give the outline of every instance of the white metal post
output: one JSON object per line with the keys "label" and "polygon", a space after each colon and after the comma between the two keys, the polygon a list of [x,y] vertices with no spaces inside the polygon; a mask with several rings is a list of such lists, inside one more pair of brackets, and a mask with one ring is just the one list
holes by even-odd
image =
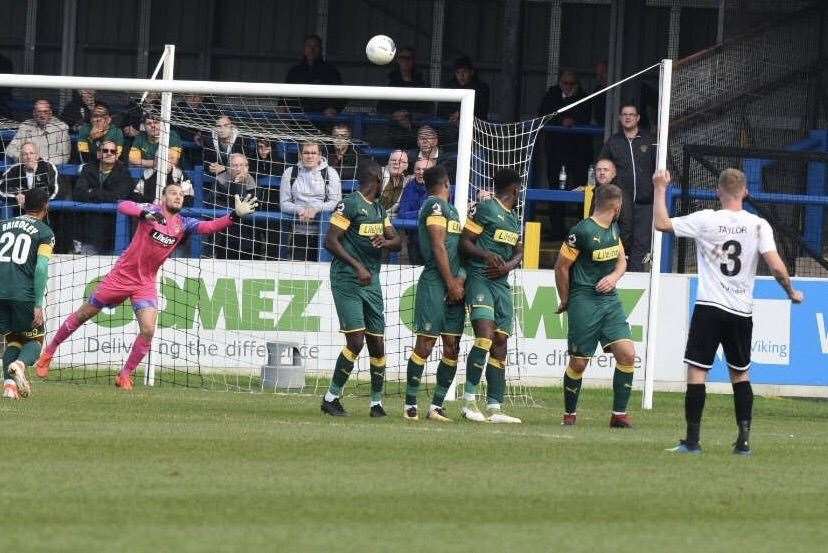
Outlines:
{"label": "white metal post", "polygon": [[[652,234],[652,257],[649,287],[649,297],[647,323],[646,350],[644,363],[645,375],[644,391],[642,401],[642,409],[652,409],[656,358],[658,314],[660,288],[662,237],[662,233],[653,227]],[[656,170],[666,169],[668,148],[672,68],[672,60],[666,59],[661,62],[659,81],[659,104],[657,137]]]}

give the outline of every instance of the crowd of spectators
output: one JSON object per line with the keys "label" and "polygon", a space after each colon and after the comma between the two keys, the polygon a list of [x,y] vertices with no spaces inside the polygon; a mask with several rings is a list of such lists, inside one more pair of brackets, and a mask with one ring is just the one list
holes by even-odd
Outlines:
{"label": "crowd of spectators", "polygon": [[[293,147],[266,137],[243,136],[234,121],[235,113],[226,113],[210,98],[195,93],[182,96],[175,107],[179,115],[196,123],[194,127],[170,128],[167,181],[183,184],[187,204],[225,209],[231,206],[233,195],[257,194],[265,211],[282,213],[281,223],[266,222],[268,235],[260,241],[251,225],[246,230],[239,225],[207,242],[206,254],[220,258],[272,255],[294,260],[318,259],[320,215],[330,214],[346,191],[341,181],[352,181],[361,152],[360,143],[391,149],[383,173],[383,189],[379,198],[392,217],[414,220],[426,195],[422,172],[439,163],[454,175],[459,103],[379,101],[376,112],[389,116],[387,125],[367,128],[362,136],[364,143],[354,139],[352,127],[337,117],[346,106],[342,99],[301,99],[303,109],[330,119],[319,126],[330,137],[322,141],[306,141]],[[47,187],[50,197],[90,203],[111,203],[128,198],[146,202],[153,201],[158,187],[157,153],[162,127],[155,110],[145,111],[145,105],[157,105],[158,97],[150,94],[142,104],[134,100],[116,112],[95,90],[76,90],[57,118],[48,99],[35,100],[31,117],[22,122],[5,148],[6,170],[0,183],[0,192],[12,204],[26,188]],[[632,270],[642,270],[649,249],[652,191],[649,177],[654,171],[653,137],[639,126],[640,118],[636,105],[624,104],[618,117],[622,129],[598,149],[586,134],[543,133],[536,154],[545,160],[542,166],[547,182],[554,186],[565,172],[567,189],[602,184],[607,178],[621,187],[626,197],[620,223]],[[113,253],[114,214],[95,211],[84,216],[84,224],[65,225],[61,230],[73,236],[69,249],[80,254]],[[285,74],[287,83],[339,84],[343,81],[337,67],[323,58],[321,38],[311,34],[304,40],[301,59]],[[479,77],[471,59],[462,56],[454,61],[452,75],[442,86],[475,90],[475,117],[488,118],[490,89]],[[574,71],[562,70],[558,82],[546,92],[537,113],[547,115],[588,95]],[[401,47],[386,84],[396,87],[427,87],[412,47]],[[556,115],[550,122],[565,128],[603,122],[605,107],[602,96]],[[416,233],[410,232],[407,241],[407,258],[416,264],[420,259]],[[203,186],[197,190],[187,175],[194,167],[203,167]],[[606,63],[595,66],[595,89],[606,85]],[[70,162],[78,165],[77,173],[59,174],[59,166]],[[418,122],[436,115],[445,122],[438,126]],[[589,167],[596,163],[596,183],[588,183]],[[283,246],[276,251],[261,246],[275,241]]]}

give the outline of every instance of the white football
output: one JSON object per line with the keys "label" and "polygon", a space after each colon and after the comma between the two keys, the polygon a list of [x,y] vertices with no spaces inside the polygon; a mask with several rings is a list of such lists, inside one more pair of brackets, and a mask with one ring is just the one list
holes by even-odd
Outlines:
{"label": "white football", "polygon": [[367,42],[366,49],[366,57],[373,63],[379,65],[385,65],[389,63],[394,59],[396,52],[396,47],[394,41],[389,37],[385,35],[376,35]]}

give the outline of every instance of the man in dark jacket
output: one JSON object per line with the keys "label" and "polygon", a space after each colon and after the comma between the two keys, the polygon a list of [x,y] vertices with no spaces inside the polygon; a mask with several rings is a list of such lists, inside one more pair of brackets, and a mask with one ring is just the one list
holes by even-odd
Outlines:
{"label": "man in dark jacket", "polygon": [[[312,34],[305,37],[302,60],[288,71],[285,81],[289,83],[338,85],[342,83],[341,75],[335,66],[322,58],[322,40],[318,35]],[[314,99],[304,98],[300,101],[305,112],[321,112],[329,116],[334,116],[346,106],[342,99]]]}
{"label": "man in dark jacket", "polygon": [[37,145],[31,142],[26,142],[20,148],[20,163],[13,165],[4,173],[0,182],[0,193],[7,198],[9,203],[19,204],[22,199],[22,195],[25,190],[36,188],[43,188],[47,190],[50,199],[56,197],[58,190],[58,176],[56,167],[51,163],[40,159]]}
{"label": "man in dark jacket", "polygon": [[[118,160],[118,145],[113,141],[105,140],[99,148],[101,158],[98,164],[90,163],[83,165],[74,188],[73,199],[78,202],[91,203],[114,203],[128,198],[135,185],[127,167]],[[107,254],[113,253],[114,247],[115,217],[114,213],[85,213],[82,217],[82,224],[78,224],[75,236],[75,253],[84,255]]]}
{"label": "man in dark jacket", "polygon": [[619,223],[622,239],[628,258],[628,271],[644,271],[644,258],[650,253],[652,230],[652,205],[653,197],[652,176],[655,171],[655,159],[656,149],[654,137],[647,131],[639,127],[640,115],[636,105],[629,103],[621,103],[619,119],[622,130],[610,137],[603,147],[600,157],[612,160],[616,168],[616,184],[622,189],[624,196]]}

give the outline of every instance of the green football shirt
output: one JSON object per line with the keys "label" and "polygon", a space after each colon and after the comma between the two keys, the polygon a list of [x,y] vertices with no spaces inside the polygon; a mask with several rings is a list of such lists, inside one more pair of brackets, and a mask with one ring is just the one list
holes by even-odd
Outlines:
{"label": "green football shirt", "polygon": [[[511,210],[506,209],[496,197],[478,203],[471,208],[464,229],[478,236],[477,245],[483,249],[498,254],[505,262],[512,258],[514,250],[520,239],[520,221],[516,214]],[[486,268],[486,261],[476,258],[470,258],[467,263],[470,272],[483,276]],[[506,280],[506,275],[499,280]]]}
{"label": "green football shirt", "polygon": [[456,277],[460,271],[460,260],[458,248],[461,231],[461,226],[458,213],[455,207],[448,202],[436,196],[430,195],[425,200],[418,214],[418,231],[419,245],[424,262],[424,272],[439,276],[439,273],[432,248],[430,236],[427,227],[435,225],[446,228],[445,242],[451,274]]}
{"label": "green football shirt", "polygon": [[[343,246],[347,252],[361,262],[371,273],[373,278],[378,280],[382,259],[382,249],[374,247],[371,242],[372,236],[384,234],[385,227],[391,225],[385,209],[379,201],[370,202],[357,190],[345,196],[337,206],[330,220],[331,224],[345,231],[342,241]],[[355,279],[357,274],[351,266],[335,256],[331,266],[332,277],[340,276]]]}
{"label": "green football shirt", "polygon": [[27,215],[23,215],[10,219],[0,221],[0,299],[24,302],[34,302],[34,277],[38,255],[51,257],[54,246],[54,233],[48,225],[38,219]]}
{"label": "green football shirt", "polygon": [[[130,155],[134,152],[140,153],[141,159],[146,160],[151,160],[155,159],[159,143],[151,141],[146,132],[141,132],[134,140],[130,149]],[[169,139],[169,149],[180,155],[182,148],[182,142],[177,132],[171,128]]]}
{"label": "green football shirt", "polygon": [[615,268],[618,257],[623,254],[619,231],[617,223],[612,223],[609,228],[602,226],[591,217],[581,221],[572,228],[565,243],[561,246],[560,255],[574,261],[571,271],[570,289],[572,294],[579,293],[590,293],[596,297],[617,295],[615,290],[607,294],[600,294],[594,288],[601,279],[612,272]]}

